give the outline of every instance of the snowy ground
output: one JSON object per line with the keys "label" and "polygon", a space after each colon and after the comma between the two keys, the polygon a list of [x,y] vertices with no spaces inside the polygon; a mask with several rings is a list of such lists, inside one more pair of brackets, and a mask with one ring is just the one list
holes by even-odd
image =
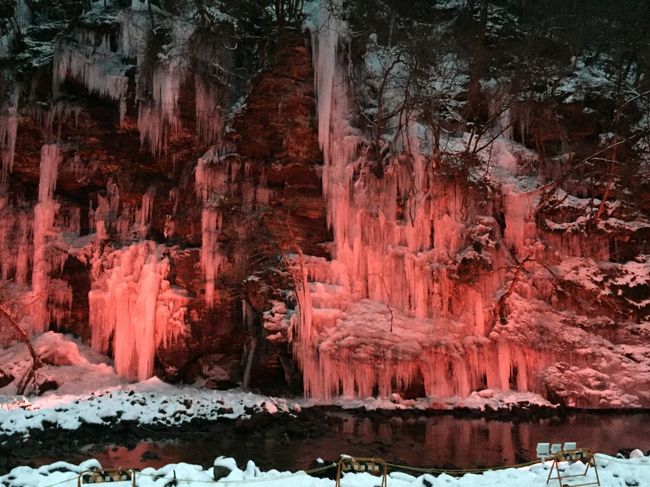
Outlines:
{"label": "snowy ground", "polygon": [[[85,424],[110,425],[128,420],[143,425],[179,426],[195,419],[218,420],[222,418],[232,419],[260,411],[296,413],[305,407],[323,404],[315,401],[273,398],[241,391],[214,391],[192,386],[177,387],[154,378],[140,383],[128,384],[116,376],[110,362],[71,338],[50,332],[34,340],[34,346],[47,363],[43,372],[56,378],[61,387],[37,397],[15,398],[11,384],[0,390],[0,438],[15,434],[29,436],[29,430],[51,428],[74,430]],[[333,403],[341,407],[377,409],[449,409],[457,407],[498,409],[526,404],[549,405],[538,396],[495,391],[480,391],[465,399],[448,398],[405,400],[397,395],[384,399],[352,400],[338,399]],[[456,478],[446,475],[390,473],[389,487],[434,485],[485,486],[545,485],[548,470],[537,465],[528,468],[493,471]],[[75,486],[78,472],[99,464],[93,460],[78,466],[60,462],[38,468],[18,467],[0,478],[0,487],[32,487]],[[232,459],[221,459],[216,463],[232,467],[231,472],[216,485],[333,486],[335,481],[311,477],[302,472],[261,472],[251,461],[243,470],[235,467]],[[627,460],[599,456],[602,486],[650,486],[650,458]],[[160,469],[146,468],[139,474],[137,486],[164,486],[214,483],[212,471],[196,465],[172,464]],[[19,377],[30,363],[24,345],[19,344],[0,350],[0,359],[10,372]],[[379,484],[377,478],[365,473],[345,476],[342,486],[374,487]],[[104,465],[112,469],[118,465]],[[175,475],[177,482],[171,483]]]}
{"label": "snowy ground", "polygon": [[[233,459],[219,457],[214,464],[219,467],[225,467],[227,475],[218,481],[214,480],[212,469],[205,469],[201,466],[181,463],[168,465],[160,469],[146,468],[137,474],[137,486],[152,486],[163,487],[180,485],[197,486],[205,484],[282,487],[323,487],[336,485],[333,479],[311,477],[304,472],[281,472],[274,470],[263,472],[250,460],[243,470],[237,467]],[[528,467],[489,471],[479,474],[466,474],[460,477],[453,477],[444,473],[435,475],[426,473],[413,475],[397,472],[390,473],[387,484],[391,487],[440,486],[496,486],[505,487],[525,485],[529,487],[545,485],[551,463],[547,461],[545,465],[538,464]],[[77,466],[60,462],[34,469],[29,467],[16,467],[8,474],[0,477],[0,485],[11,487],[75,487],[79,473],[94,467],[101,467],[96,460],[89,460]],[[599,477],[603,487],[650,486],[650,457],[624,459],[598,454],[597,459]],[[345,475],[340,485],[348,487],[374,487],[380,483],[378,478],[366,473]],[[584,473],[584,464],[577,463],[571,465],[561,463],[560,467],[566,475]],[[571,485],[590,481],[581,476],[566,484]],[[118,482],[110,484],[119,487],[128,486],[128,482]],[[594,479],[593,469],[589,470],[587,479]]]}
{"label": "snowy ground", "polygon": [[30,429],[42,429],[46,427],[56,427],[69,430],[77,429],[83,424],[108,425],[123,421],[134,421],[141,425],[156,425],[178,426],[197,418],[212,420],[223,418],[233,419],[254,411],[261,411],[265,409],[273,413],[279,409],[266,397],[244,392],[215,391],[192,388],[180,388],[166,384],[155,378],[137,384],[115,387],[96,394],[75,395],[71,394],[66,395],[48,394],[41,397],[25,399],[21,398],[0,397],[0,416],[0,436],[16,433],[28,433]]}

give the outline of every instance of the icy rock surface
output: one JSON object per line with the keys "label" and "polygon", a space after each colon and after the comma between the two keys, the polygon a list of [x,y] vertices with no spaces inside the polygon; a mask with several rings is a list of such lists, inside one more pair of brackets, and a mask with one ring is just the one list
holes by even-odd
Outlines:
{"label": "icy rock surface", "polygon": [[[314,70],[318,101],[319,141],[324,155],[323,188],[329,225],[334,236],[332,260],[296,257],[295,266],[301,277],[296,293],[299,309],[293,350],[302,368],[306,393],[316,398],[386,396],[396,389],[420,388],[425,395],[468,395],[474,390],[489,389],[543,392],[553,390],[554,398],[573,406],[637,407],[649,401],[646,389],[650,375],[643,338],[622,338],[638,325],[626,323],[619,339],[585,332],[598,319],[592,309],[585,312],[591,316],[575,317],[575,306],[557,309],[552,294],[567,282],[598,297],[617,294],[618,307],[626,291],[612,289],[618,282],[639,290],[643,301],[624,298],[636,307],[645,307],[648,294],[645,256],[638,256],[639,262],[610,263],[606,244],[580,233],[545,231],[534,220],[542,194],[537,176],[520,176],[517,159],[535,156],[509,139],[513,134],[500,129],[485,157],[493,162],[487,189],[443,174],[426,152],[427,142],[416,129],[408,132],[409,153],[384,160],[380,177],[373,167],[379,163],[368,157],[367,142],[351,124],[354,117],[353,88],[343,56],[347,40],[345,24],[324,7],[314,15]],[[631,351],[646,358],[631,360],[617,347],[622,340]],[[450,139],[447,147],[462,147],[465,141]],[[632,374],[643,386],[637,389],[626,378]],[[500,214],[501,223],[492,216]]]}
{"label": "icy rock surface", "polygon": [[[650,261],[645,247],[650,221],[628,187],[587,189],[579,178],[548,193],[553,178],[567,169],[573,155],[562,148],[544,159],[532,149],[531,137],[571,137],[542,132],[535,114],[546,105],[510,99],[501,79],[479,80],[493,125],[484,136],[494,139],[477,151],[484,141],[458,120],[436,136],[422,123],[424,113],[389,115],[383,131],[371,122],[380,109],[375,96],[396,46],[386,46],[376,32],[368,34],[360,59],[348,60],[354,33],[328,2],[310,2],[305,10],[311,43],[297,30],[283,33],[258,71],[246,71],[231,29],[238,23],[216,9],[208,11],[220,36],[210,38],[186,16],[175,17],[153,3],[134,0],[125,8],[97,0],[68,31],[56,22],[35,25],[27,2],[17,2],[11,27],[0,40],[0,57],[11,56],[17,28],[24,34],[30,69],[24,73],[30,88],[8,80],[0,111],[0,295],[3,303],[33,337],[57,326],[87,340],[97,352],[110,354],[119,376],[140,381],[156,374],[172,379],[197,380],[204,357],[220,381],[262,387],[293,386],[297,375],[307,396],[319,401],[357,401],[372,397],[403,406],[417,396],[434,407],[442,396],[478,404],[518,392],[580,407],[647,407],[650,403],[650,325]],[[573,77],[558,80],[560,110],[583,110],[577,119],[594,124],[594,109],[579,105],[588,91],[604,98],[611,87],[606,72],[575,58]],[[404,62],[385,77],[384,114],[398,110]],[[439,79],[427,88],[429,94],[451,90],[450,111],[460,111],[468,80],[463,72],[448,87]],[[501,24],[500,7],[490,6],[490,28],[500,33]],[[440,66],[465,68],[466,61],[450,53]],[[10,344],[17,338],[3,327],[0,340]],[[592,134],[585,137],[612,141],[613,134]],[[345,11],[346,3],[333,2],[336,11]]]}

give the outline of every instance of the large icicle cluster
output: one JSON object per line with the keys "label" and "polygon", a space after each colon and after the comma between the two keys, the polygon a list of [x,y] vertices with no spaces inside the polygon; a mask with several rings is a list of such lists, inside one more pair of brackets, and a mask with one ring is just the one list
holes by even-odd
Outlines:
{"label": "large icicle cluster", "polygon": [[104,353],[113,349],[116,373],[131,379],[144,380],[152,376],[156,350],[161,346],[168,346],[185,333],[185,315],[188,298],[182,290],[171,286],[167,278],[169,271],[169,259],[163,255],[164,248],[150,241],[144,241],[124,248],[105,252],[100,256],[93,259],[93,277],[92,288],[89,294],[90,318],[93,348]]}
{"label": "large icicle cluster", "polygon": [[180,128],[180,110],[178,99],[181,85],[187,75],[186,70],[180,65],[171,64],[165,67],[161,66],[156,68],[153,73],[151,102],[147,104],[139,104],[138,127],[142,144],[148,144],[153,154],[158,155],[166,151],[168,139],[177,135]]}
{"label": "large icicle cluster", "polygon": [[[471,391],[486,388],[544,391],[543,371],[562,356],[546,339],[533,338],[529,329],[550,329],[562,320],[554,314],[547,325],[533,313],[520,315],[516,326],[491,328],[503,313],[504,295],[515,290],[532,300],[532,289],[517,281],[517,260],[536,258],[546,250],[537,240],[538,231],[534,218],[538,198],[534,178],[518,177],[516,160],[508,139],[509,113],[502,114],[496,131],[501,132],[489,151],[498,193],[438,171],[434,160],[418,151],[421,141],[416,129],[409,131],[408,151],[383,163],[366,156],[364,139],[353,127],[346,64],[339,59],[346,26],[324,7],[320,13],[321,22],[313,33],[315,81],[318,100],[319,140],[325,158],[322,179],[328,219],[334,238],[333,261],[306,257],[295,263],[304,277],[297,290],[300,311],[293,351],[302,367],[306,394],[322,399],[341,394],[350,397],[362,397],[406,389],[417,382],[428,396],[468,395]],[[574,255],[576,243],[566,243],[568,255]],[[503,214],[501,224],[491,215]]]}
{"label": "large icicle cluster", "polygon": [[[15,89],[0,107],[0,151],[2,162],[0,177],[0,236],[1,240],[0,271],[3,280],[12,280],[15,284],[3,288],[4,296],[28,296],[23,326],[31,333],[42,333],[52,324],[60,325],[68,320],[72,303],[72,287],[57,275],[69,255],[76,256],[85,264],[92,253],[93,275],[90,308],[93,345],[104,353],[113,349],[117,373],[136,379],[147,379],[152,373],[156,348],[168,346],[184,329],[184,315],[188,298],[167,281],[170,263],[163,248],[148,241],[156,196],[156,187],[150,187],[142,196],[141,204],[121,196],[117,180],[109,176],[105,189],[92,196],[88,210],[88,226],[95,239],[79,238],[82,222],[82,206],[66,203],[63,212],[53,195],[59,171],[71,172],[78,183],[87,177],[88,166],[77,154],[63,162],[62,152],[57,144],[42,146],[38,200],[32,213],[30,203],[5,192],[14,157],[19,117],[19,90]],[[223,126],[220,85],[208,74],[209,69],[195,74],[190,68],[189,40],[197,28],[190,23],[158,17],[169,29],[171,40],[152,56],[151,6],[147,1],[133,0],[131,7],[115,14],[111,9],[112,2],[96,5],[87,13],[88,19],[57,40],[54,51],[52,71],[52,91],[57,100],[48,105],[30,106],[26,112],[42,127],[46,140],[55,140],[61,136],[61,127],[73,117],[78,122],[81,105],[70,103],[64,95],[70,81],[83,85],[90,93],[115,101],[119,108],[119,129],[127,131],[136,126],[135,120],[127,119],[127,105],[135,104],[141,143],[156,156],[165,154],[169,141],[179,135],[181,127],[180,93],[188,87],[194,98],[196,139],[203,148],[218,142]],[[221,261],[218,240],[221,216],[214,203],[225,189],[209,175],[206,180],[202,228],[203,232],[202,268],[206,276],[206,298],[210,304],[215,300],[215,284]],[[30,23],[29,8],[20,0],[16,10],[16,26]],[[213,67],[219,65],[223,59],[212,59],[227,54],[215,49],[199,56]],[[0,57],[10,50],[10,38],[0,40]],[[244,191],[251,202],[255,200],[256,190],[251,185]],[[102,29],[92,28],[93,20],[98,14],[103,20]],[[173,221],[163,229],[168,239],[174,232]],[[239,168],[228,169],[234,178]]]}
{"label": "large icicle cluster", "polygon": [[83,84],[90,92],[119,102],[120,116],[120,124],[123,124],[126,108],[126,99],[128,87],[128,79],[125,73],[128,66],[123,64],[111,49],[109,36],[105,35],[99,39],[92,33],[78,34],[75,43],[63,42],[56,51],[54,57],[53,75],[54,93],[58,91],[61,84],[69,77]]}
{"label": "large icicle cluster", "polygon": [[[100,36],[89,30],[79,29],[73,39],[66,38],[59,43],[54,55],[53,82],[55,94],[66,79],[72,79],[82,84],[92,93],[119,102],[120,124],[124,128],[127,105],[133,93],[129,93],[129,79],[126,73],[133,67],[132,62],[136,62],[135,91],[138,108],[137,126],[139,131],[142,145],[158,156],[166,153],[169,141],[178,136],[181,125],[179,98],[183,85],[189,82],[194,84],[196,139],[205,146],[217,142],[223,126],[219,89],[214,82],[201,75],[190,70],[189,40],[195,28],[192,24],[178,19],[170,25],[171,41],[163,47],[169,50],[152,59],[149,53],[152,29],[148,3],[134,0],[131,11],[122,11],[115,18],[119,26],[116,43],[117,47],[111,46],[111,37],[108,33]],[[0,117],[0,136],[4,129]]]}

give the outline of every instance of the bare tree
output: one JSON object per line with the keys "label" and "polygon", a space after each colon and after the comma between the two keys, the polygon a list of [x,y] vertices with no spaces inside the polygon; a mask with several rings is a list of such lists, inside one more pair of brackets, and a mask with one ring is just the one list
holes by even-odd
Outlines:
{"label": "bare tree", "polygon": [[27,388],[35,379],[36,371],[42,366],[42,362],[32,345],[29,337],[12,315],[6,308],[7,303],[0,304],[0,315],[3,319],[0,322],[7,324],[16,332],[21,341],[25,343],[32,359],[32,364],[21,379],[17,382],[17,395],[23,395]]}

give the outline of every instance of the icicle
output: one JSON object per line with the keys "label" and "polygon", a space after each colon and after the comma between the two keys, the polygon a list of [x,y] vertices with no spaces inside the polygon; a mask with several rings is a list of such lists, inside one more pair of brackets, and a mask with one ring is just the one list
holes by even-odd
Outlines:
{"label": "icicle", "polygon": [[504,199],[505,212],[505,229],[504,236],[506,243],[514,248],[516,254],[521,257],[525,257],[528,252],[527,247],[536,234],[536,224],[534,220],[534,211],[538,195],[538,191],[527,192],[518,190],[511,186],[503,186],[502,191]]}
{"label": "icicle", "polygon": [[176,186],[175,188],[170,189],[168,194],[169,200],[173,205],[172,212],[173,215],[177,215],[176,214],[178,210],[179,197],[178,199],[179,194],[179,190]]}
{"label": "icicle", "polygon": [[63,221],[57,225],[62,231],[69,232],[77,236],[79,236],[81,229],[81,210],[79,207],[75,207],[69,209],[65,215]]}
{"label": "icicle", "polygon": [[205,277],[205,299],[208,306],[212,306],[215,301],[215,291],[216,281],[222,262],[222,257],[219,248],[218,238],[221,228],[221,213],[215,209],[207,208],[202,210],[201,219],[202,244],[201,247],[201,265],[203,273]]}
{"label": "icicle", "polygon": [[149,190],[143,195],[142,200],[142,204],[141,208],[138,213],[137,221],[139,228],[139,233],[141,238],[146,238],[148,233],[153,212],[153,204],[155,196],[155,188],[149,188]]}
{"label": "icicle", "polygon": [[179,200],[178,195],[178,188],[175,187],[170,190],[168,194],[168,198],[172,205],[172,213],[166,215],[165,220],[163,231],[163,234],[166,239],[169,239],[173,237],[175,229],[175,222],[174,218],[177,213]]}
{"label": "icicle", "polygon": [[117,15],[117,20],[120,24],[119,45],[120,54],[125,58],[134,58],[139,61],[145,56],[151,25],[149,15],[135,15],[125,10],[121,10]]}
{"label": "icicle", "polygon": [[25,0],[18,0],[14,8],[14,17],[20,29],[24,29],[30,25],[32,21],[32,14],[30,9]]}
{"label": "icicle", "polygon": [[133,380],[144,380],[152,376],[155,353],[158,348],[168,346],[186,332],[185,315],[188,299],[184,292],[171,286],[167,278],[169,271],[169,260],[161,255],[163,247],[157,247],[154,242],[144,241],[97,257],[92,268],[103,269],[95,274],[89,295],[90,321],[93,348],[104,353],[110,348],[114,349],[115,369],[118,374]]}
{"label": "icicle", "polygon": [[177,135],[181,125],[180,120],[180,109],[178,102],[180,87],[187,75],[187,71],[179,64],[172,63],[167,66],[157,66],[153,73],[151,102],[147,104],[141,104],[139,108],[138,125],[142,145],[148,144],[152,154],[159,155],[166,152],[168,139]]}
{"label": "icicle", "polygon": [[78,127],[78,120],[82,109],[81,105],[73,104],[66,101],[57,101],[44,108],[39,105],[31,107],[32,115],[37,121],[40,126],[43,127],[48,138],[59,137],[62,126],[70,119],[74,117],[75,127]]}
{"label": "icicle", "polygon": [[[125,206],[120,214],[119,212],[120,204],[120,195],[118,186],[110,177],[107,182],[106,191],[106,198],[98,194],[97,201],[97,208],[93,209],[92,202],[89,205],[89,220],[91,227],[94,227],[98,240],[108,240],[109,232],[115,230],[122,238],[122,240],[127,240],[131,225],[134,223],[130,217],[129,209]],[[136,231],[142,230],[140,226]]]}
{"label": "icicle", "polygon": [[107,46],[85,46],[77,44],[63,44],[55,51],[53,63],[53,91],[58,92],[60,86],[68,77],[83,84],[90,92],[119,102],[120,116],[120,126],[123,126],[126,104],[126,98],[128,87],[128,78],[125,74],[126,67]]}
{"label": "icicle", "polygon": [[514,129],[512,121],[511,106],[512,101],[508,95],[497,89],[492,89],[489,94],[489,105],[488,109],[489,115],[492,120],[494,125],[493,132],[494,136],[500,136],[511,141],[513,138]]}
{"label": "icicle", "polygon": [[108,239],[108,232],[111,220],[110,206],[107,199],[99,195],[98,196],[98,204],[96,209],[92,210],[92,221],[94,224],[97,240],[104,240]]}
{"label": "icicle", "polygon": [[195,79],[196,119],[196,131],[199,144],[204,145],[209,145],[217,143],[223,126],[223,122],[221,108],[218,104],[218,93],[217,88],[206,83],[197,75]]}
{"label": "icicle", "polygon": [[239,162],[230,158],[222,159],[216,148],[212,148],[198,160],[195,172],[195,189],[197,198],[202,205],[201,227],[202,231],[201,265],[205,280],[205,297],[207,306],[213,306],[216,299],[216,281],[220,270],[224,264],[224,258],[220,251],[219,239],[222,223],[222,215],[218,208],[220,201],[236,186],[235,182],[240,170]]}
{"label": "icicle", "polygon": [[17,207],[6,206],[6,198],[0,196],[0,263],[1,279],[7,280],[12,278],[18,284],[26,284],[30,265],[33,254],[31,233],[33,216],[32,211],[24,208],[22,204]]}
{"label": "icicle", "polygon": [[[118,214],[120,203],[120,199],[119,188],[117,184],[113,182],[112,178],[108,178],[106,191],[108,200],[108,207],[110,215],[114,217]],[[143,200],[144,202],[144,195]]]}
{"label": "icicle", "polygon": [[254,324],[255,318],[255,313],[254,309],[250,303],[243,298],[241,302],[242,306],[242,323],[246,329],[252,330]]}
{"label": "icicle", "polygon": [[14,43],[16,36],[25,31],[30,26],[32,19],[32,14],[30,9],[25,0],[18,0],[14,5],[13,18],[7,23],[5,29],[5,34],[0,37],[0,58],[5,58],[10,57],[14,48]]}
{"label": "icicle", "polygon": [[0,115],[0,149],[2,161],[2,169],[0,173],[0,194],[3,194],[7,183],[7,179],[8,175],[12,170],[15,152],[15,148],[17,132],[18,120],[17,115],[19,99],[19,94],[17,90],[9,98],[9,103],[3,106]]}
{"label": "icicle", "polygon": [[41,333],[47,330],[49,326],[49,315],[47,307],[50,278],[51,260],[48,254],[48,247],[47,238],[52,229],[57,211],[59,206],[53,199],[59,164],[62,158],[57,144],[43,146],[41,150],[40,173],[38,195],[38,202],[34,208],[33,243],[34,250],[32,280],[32,289],[35,299],[32,333]]}
{"label": "icicle", "polygon": [[61,327],[65,319],[68,319],[71,313],[73,296],[72,290],[68,283],[60,279],[52,279],[50,284],[48,304],[49,312],[49,321],[55,323],[57,327]]}

